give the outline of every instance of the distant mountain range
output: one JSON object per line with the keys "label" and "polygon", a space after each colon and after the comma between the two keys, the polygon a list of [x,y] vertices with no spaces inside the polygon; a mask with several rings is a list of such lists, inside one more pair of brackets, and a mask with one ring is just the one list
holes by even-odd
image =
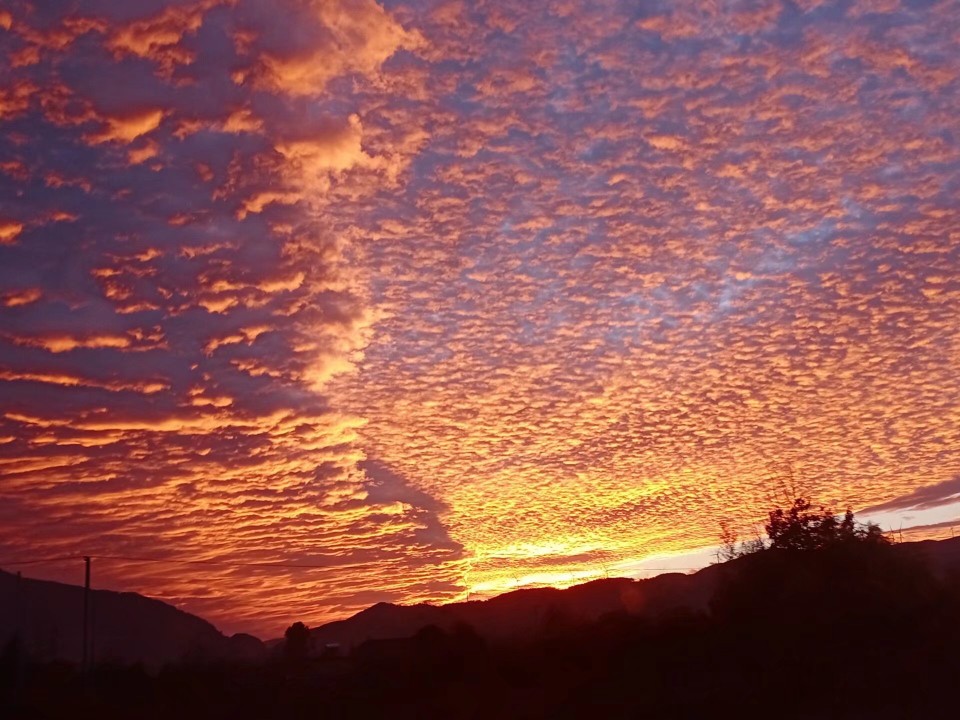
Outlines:
{"label": "distant mountain range", "polygon": [[[315,650],[319,651],[329,645],[337,645],[347,652],[368,640],[382,640],[410,637],[422,628],[433,625],[448,631],[462,624],[469,625],[480,635],[490,640],[522,639],[550,629],[551,624],[578,624],[591,621],[611,613],[646,615],[654,618],[685,611],[706,612],[723,572],[723,565],[712,565],[692,574],[669,573],[647,579],[635,580],[622,578],[598,580],[561,590],[552,588],[521,589],[483,601],[471,601],[438,606],[423,604],[408,606],[379,603],[345,620],[325,624],[311,631]],[[911,554],[928,563],[935,573],[960,572],[960,537],[948,540],[905,543],[895,546],[899,551]]]}
{"label": "distant mountain range", "polygon": [[488,600],[456,603],[440,606],[424,604],[408,606],[379,603],[347,619],[317,627],[312,633],[315,649],[334,644],[348,651],[367,640],[409,637],[426,626],[433,625],[449,631],[460,625],[468,625],[481,635],[491,640],[523,639],[556,625],[578,624],[591,621],[611,612],[660,615],[684,608],[706,610],[719,574],[711,566],[693,575],[671,573],[644,580],[634,580],[622,578],[598,580],[561,590],[553,588],[520,589]]}
{"label": "distant mountain range", "polygon": [[[252,636],[241,633],[228,638],[206,621],[163,602],[134,593],[122,593],[104,590],[91,590],[90,599],[93,655],[97,661],[140,662],[151,668],[186,659],[258,659],[265,655],[264,643]],[[6,645],[18,630],[25,649],[32,657],[43,660],[53,659],[79,662],[82,654],[83,612],[83,587],[18,577],[11,573],[0,571],[0,650]]]}
{"label": "distant mountain range", "polygon": [[[706,611],[724,568],[716,564],[689,575],[672,573],[641,580],[620,578],[599,580],[561,590],[552,588],[521,589],[484,601],[470,601],[439,606],[424,604],[406,606],[379,603],[347,619],[319,626],[311,631],[315,652],[333,644],[347,652],[367,641],[409,637],[431,624],[448,631],[465,624],[489,640],[523,639],[557,626],[589,622],[612,612],[656,617],[684,611]],[[134,594],[92,589],[94,656],[98,661],[141,662],[152,668],[175,661],[216,659],[257,660],[267,656],[266,645],[251,635],[224,636],[211,623],[157,600]],[[81,654],[83,587],[23,578],[0,570],[0,649],[7,644],[18,628],[27,650],[34,658],[79,661]],[[900,551],[925,559],[936,573],[960,572],[960,539],[898,544]]]}

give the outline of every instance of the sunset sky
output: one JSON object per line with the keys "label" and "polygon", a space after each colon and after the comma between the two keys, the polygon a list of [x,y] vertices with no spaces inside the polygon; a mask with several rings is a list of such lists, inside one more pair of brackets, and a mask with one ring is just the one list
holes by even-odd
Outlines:
{"label": "sunset sky", "polygon": [[[748,535],[791,486],[915,537],[950,535],[960,498],[960,0],[462,0],[57,0],[8,0],[0,11],[0,565],[36,577],[81,583],[83,564],[72,560],[18,567],[5,562],[93,554],[95,587],[143,592],[199,614],[226,630],[277,636],[295,619],[315,625],[381,602],[446,602],[515,589],[704,564],[725,520]],[[108,556],[193,561],[189,564],[120,560]]]}

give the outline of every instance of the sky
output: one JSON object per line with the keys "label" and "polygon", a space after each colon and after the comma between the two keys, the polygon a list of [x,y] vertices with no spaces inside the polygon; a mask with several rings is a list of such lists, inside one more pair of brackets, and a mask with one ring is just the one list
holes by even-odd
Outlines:
{"label": "sky", "polygon": [[202,615],[223,629],[276,637],[295,619],[318,625],[378,602],[444,602],[706,562],[725,522],[749,538],[772,506],[799,492],[916,537],[949,537],[960,508],[960,6],[958,0],[475,0],[141,0],[7,1],[0,10],[0,566],[67,582],[82,582],[82,563],[72,560],[13,566],[18,561],[92,554],[94,587],[142,592]]}

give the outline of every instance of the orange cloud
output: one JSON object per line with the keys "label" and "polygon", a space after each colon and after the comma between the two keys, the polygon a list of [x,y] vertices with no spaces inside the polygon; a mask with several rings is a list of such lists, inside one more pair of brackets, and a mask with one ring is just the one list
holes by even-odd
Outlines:
{"label": "orange cloud", "polygon": [[305,48],[291,53],[267,52],[263,56],[254,82],[260,87],[289,94],[306,96],[322,94],[330,80],[340,76],[355,73],[370,76],[376,75],[385,61],[400,49],[415,49],[423,43],[422,37],[416,32],[406,30],[378,4],[372,0],[357,0],[353,2],[312,0],[307,5],[313,20],[323,29],[324,41],[315,48]]}
{"label": "orange cloud", "polygon": [[139,164],[158,156],[160,152],[160,146],[153,142],[147,142],[140,147],[130,149],[127,154],[128,160],[131,164]]}
{"label": "orange cloud", "polygon": [[53,353],[59,353],[68,352],[80,348],[129,348],[132,344],[131,338],[125,335],[103,333],[83,337],[55,334],[41,336],[13,336],[12,341],[18,345],[41,348]]}
{"label": "orange cloud", "polygon": [[85,139],[94,144],[99,144],[109,142],[130,143],[140,137],[149,134],[158,128],[164,116],[164,110],[155,108],[139,111],[121,116],[107,116],[102,119],[104,126],[100,131],[87,135]]}
{"label": "orange cloud", "polygon": [[14,243],[20,235],[24,228],[23,223],[11,220],[4,219],[0,219],[0,245],[5,245]]}
{"label": "orange cloud", "polygon": [[38,89],[31,81],[21,81],[7,87],[0,87],[0,119],[10,119],[23,114],[30,106],[31,101]]}
{"label": "orange cloud", "polygon": [[167,383],[160,381],[136,381],[100,380],[64,373],[29,371],[20,371],[0,368],[0,380],[36,382],[69,387],[85,387],[100,388],[117,392],[122,391],[133,391],[148,394],[158,393],[169,388]]}
{"label": "orange cloud", "polygon": [[375,162],[362,148],[363,129],[360,119],[357,115],[351,115],[343,128],[324,128],[309,136],[282,141],[276,145],[277,151],[281,153],[292,169],[301,175],[304,186],[308,187],[319,179],[324,178],[329,174],[369,165]]}
{"label": "orange cloud", "polygon": [[14,307],[26,305],[35,302],[43,296],[43,291],[39,288],[34,287],[4,292],[0,297],[0,303],[7,307]]}
{"label": "orange cloud", "polygon": [[220,4],[220,0],[208,0],[189,7],[169,7],[154,16],[134,21],[115,29],[106,44],[120,59],[125,55],[131,55],[149,60],[157,64],[163,75],[169,77],[176,66],[190,64],[194,59],[194,54],[182,45],[182,41],[186,35],[194,33],[201,27],[205,12],[216,5]]}

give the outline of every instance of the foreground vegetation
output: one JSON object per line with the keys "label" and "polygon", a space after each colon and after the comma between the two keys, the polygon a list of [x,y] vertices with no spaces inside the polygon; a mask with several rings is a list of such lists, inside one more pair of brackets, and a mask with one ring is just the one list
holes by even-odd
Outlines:
{"label": "foreground vegetation", "polygon": [[708,613],[679,612],[657,617],[613,613],[586,625],[554,616],[534,639],[491,646],[467,626],[448,632],[432,627],[373,652],[362,647],[350,657],[306,657],[300,627],[291,631],[289,651],[262,665],[179,665],[151,675],[136,667],[98,667],[85,679],[65,665],[23,666],[8,653],[3,660],[3,717],[10,718],[324,718],[383,717],[406,718],[597,718],[935,718],[956,716],[954,687],[960,673],[960,582],[933,574],[918,557],[888,543],[879,532],[799,500],[786,510],[771,512],[766,543],[728,547],[732,560],[712,570],[720,574]]}

